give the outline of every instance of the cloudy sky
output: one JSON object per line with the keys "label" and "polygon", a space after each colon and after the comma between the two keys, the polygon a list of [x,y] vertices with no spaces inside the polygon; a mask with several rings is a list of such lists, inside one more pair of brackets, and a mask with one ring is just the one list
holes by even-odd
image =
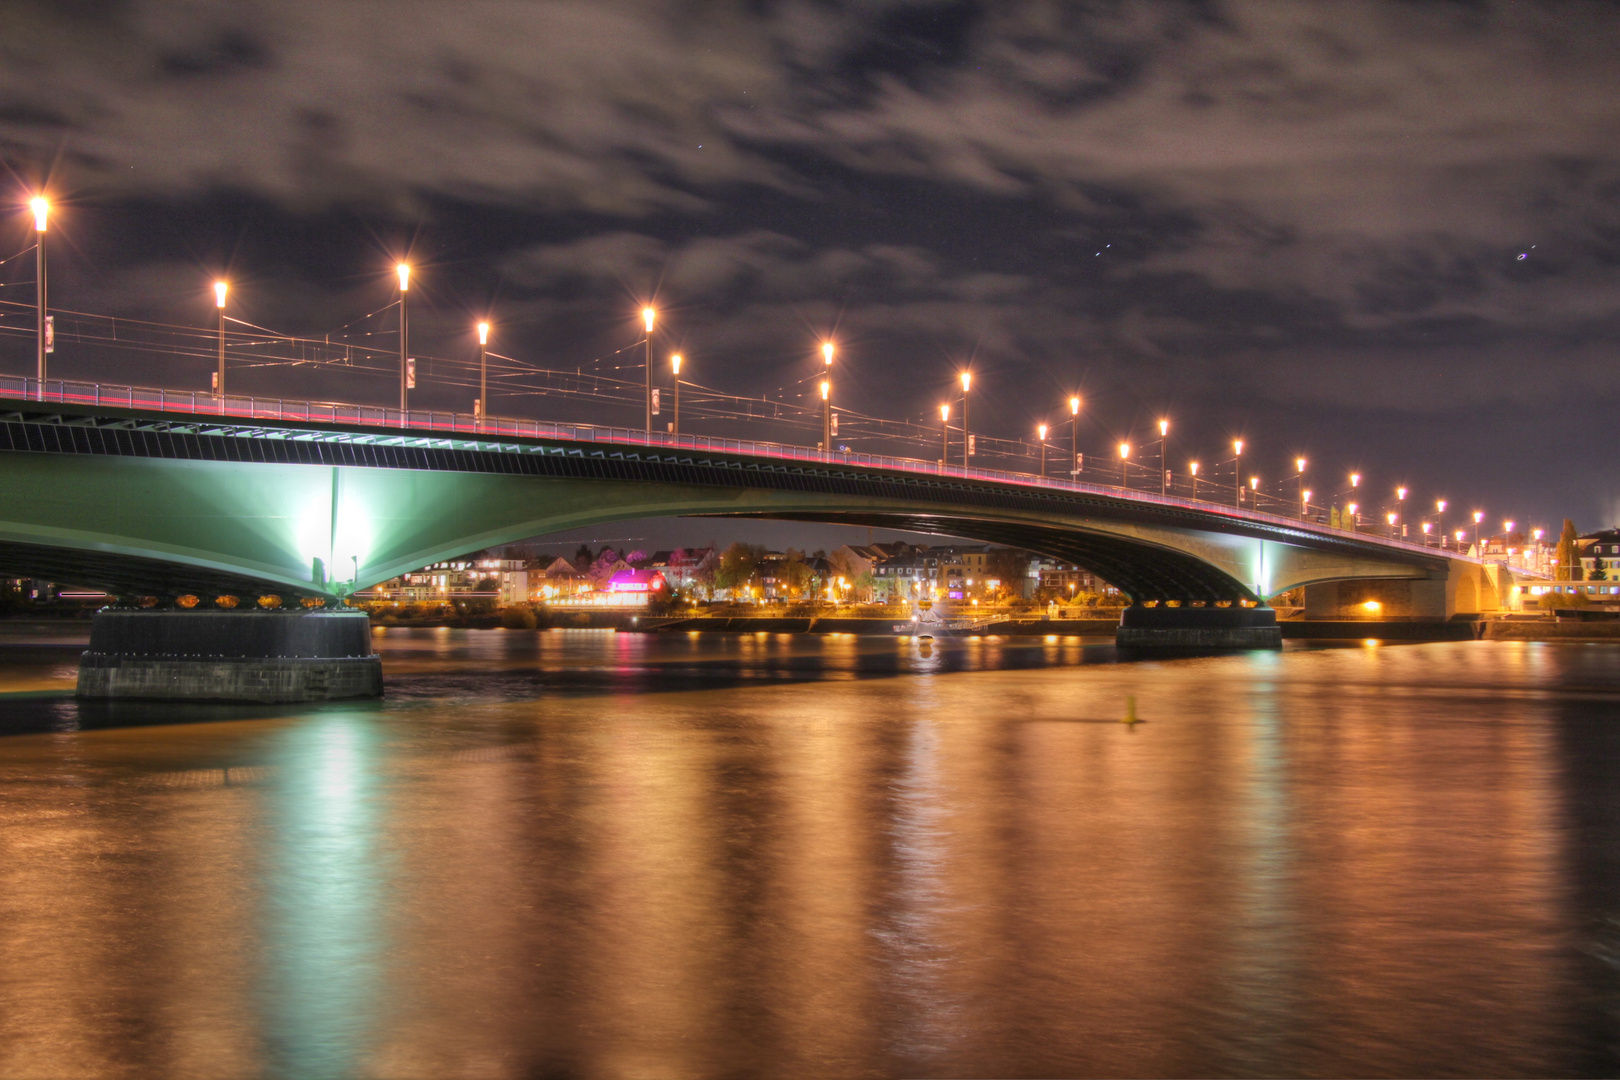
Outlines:
{"label": "cloudy sky", "polygon": [[[0,147],[18,200],[44,179],[61,205],[52,250],[53,304],[79,310],[208,326],[207,282],[228,272],[242,318],[317,337],[390,302],[390,262],[405,251],[417,265],[412,350],[463,357],[472,319],[493,310],[503,353],[572,370],[640,338],[634,311],[650,295],[665,313],[660,348],[685,350],[694,379],[745,394],[766,393],[812,375],[822,334],[840,342],[839,394],[868,413],[919,420],[933,413],[963,363],[976,371],[974,428],[1023,438],[1077,387],[1088,401],[1082,449],[1099,454],[1168,414],[1176,425],[1170,465],[1217,460],[1231,436],[1246,436],[1256,472],[1277,478],[1305,453],[1318,491],[1337,491],[1352,468],[1377,492],[1400,483],[1505,517],[1594,528],[1620,519],[1614,410],[1620,402],[1620,15],[1610,6],[1519,3],[1261,3],[901,2],[615,3],[9,0],[0,48]],[[65,351],[53,373],[137,382],[208,376]],[[310,373],[273,369],[243,375],[261,392],[317,397]],[[0,298],[28,301],[26,261],[0,267]],[[32,363],[27,341],[0,338],[0,363],[20,371]],[[467,407],[462,387],[426,385],[418,401]],[[512,396],[500,411],[554,415],[559,402]],[[345,383],[342,393],[390,401],[390,382]],[[19,215],[7,244],[29,242]]]}

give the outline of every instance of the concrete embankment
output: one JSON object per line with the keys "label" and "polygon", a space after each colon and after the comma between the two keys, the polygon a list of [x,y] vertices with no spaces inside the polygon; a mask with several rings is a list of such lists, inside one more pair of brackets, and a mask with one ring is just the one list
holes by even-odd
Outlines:
{"label": "concrete embankment", "polygon": [[1438,622],[1363,620],[1286,620],[1278,622],[1284,640],[1368,640],[1426,642],[1475,640],[1479,637],[1482,624],[1477,621]]}
{"label": "concrete embankment", "polygon": [[1509,620],[1493,621],[1485,625],[1485,640],[1497,641],[1572,642],[1620,642],[1620,620],[1605,621],[1567,620]]}

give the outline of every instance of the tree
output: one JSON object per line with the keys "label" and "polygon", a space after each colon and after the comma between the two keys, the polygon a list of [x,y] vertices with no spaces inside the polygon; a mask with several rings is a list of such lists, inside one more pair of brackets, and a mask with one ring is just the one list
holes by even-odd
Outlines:
{"label": "tree", "polygon": [[985,578],[1001,582],[999,588],[1003,593],[1022,597],[1024,579],[1028,576],[1031,558],[1029,552],[1014,548],[993,548],[987,550],[985,562]]}
{"label": "tree", "polygon": [[1572,520],[1565,518],[1556,552],[1557,564],[1556,579],[1562,581],[1581,581],[1581,569],[1579,565],[1577,551],[1577,533]]}
{"label": "tree", "polygon": [[586,571],[594,560],[592,552],[588,545],[582,543],[577,550],[572,561],[576,569],[582,573]]}
{"label": "tree", "polygon": [[714,572],[714,587],[722,589],[733,590],[747,586],[754,578],[766,550],[761,546],[734,542],[720,556]]}
{"label": "tree", "polygon": [[810,567],[806,562],[804,552],[798,549],[789,548],[778,569],[778,581],[793,595],[801,594],[810,583],[813,573]]}

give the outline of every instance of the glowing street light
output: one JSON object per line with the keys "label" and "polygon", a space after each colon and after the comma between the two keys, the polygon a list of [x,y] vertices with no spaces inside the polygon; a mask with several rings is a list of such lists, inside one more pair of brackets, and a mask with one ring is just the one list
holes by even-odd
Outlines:
{"label": "glowing street light", "polygon": [[651,305],[644,306],[641,313],[644,321],[645,339],[645,429],[650,441],[653,404],[652,373],[652,341],[656,318],[656,311]]}
{"label": "glowing street light", "polygon": [[1484,517],[1484,511],[1476,511],[1472,514],[1475,527],[1475,544],[1479,549],[1480,555],[1483,556],[1484,551],[1481,539],[1480,527]]}
{"label": "glowing street light", "polygon": [[1044,480],[1046,471],[1046,442],[1048,434],[1048,424],[1042,423],[1037,425],[1037,434],[1040,447],[1040,461],[1039,474]]}
{"label": "glowing street light", "polygon": [[1404,503],[1408,494],[1408,488],[1404,486],[1398,486],[1396,489],[1397,505],[1397,519],[1400,523],[1400,527],[1401,536],[1404,538],[1406,531],[1406,524],[1404,514]]}
{"label": "glowing street light", "polygon": [[1437,522],[1436,526],[1440,548],[1444,549],[1447,534],[1443,524],[1444,514],[1448,504],[1446,499],[1437,499],[1435,504],[1436,508]]}
{"label": "glowing street light", "polygon": [[1122,474],[1122,487],[1128,488],[1128,460],[1131,448],[1127,442],[1120,442],[1117,448],[1121,462]]}
{"label": "glowing street light", "polygon": [[47,340],[47,287],[45,234],[48,226],[49,202],[43,195],[36,195],[29,200],[29,206],[33,214],[36,234],[36,294],[37,316],[37,375],[40,399],[43,400],[47,375],[47,357],[49,344]]}
{"label": "glowing street light", "polygon": [[1314,493],[1309,489],[1304,489],[1301,493],[1301,519],[1306,520],[1308,516],[1309,501]]}
{"label": "glowing street light", "polygon": [[1241,463],[1241,456],[1244,445],[1244,440],[1238,439],[1233,442],[1234,450],[1234,471],[1235,505],[1240,508],[1242,504]]}
{"label": "glowing street light", "polygon": [[972,376],[971,371],[963,370],[960,374],[960,381],[962,389],[963,417],[963,460],[964,468],[968,467],[972,440],[969,429],[969,394]]}
{"label": "glowing street light", "polygon": [[1197,491],[1199,464],[1196,460],[1189,462],[1189,472],[1192,480],[1193,498],[1197,500]]}
{"label": "glowing street light", "polygon": [[1078,477],[1080,468],[1080,453],[1078,449],[1079,417],[1082,401],[1081,396],[1074,395],[1069,398],[1068,402],[1072,420],[1072,435],[1070,465],[1070,477]]}
{"label": "glowing street light", "polygon": [[1160,440],[1159,471],[1161,475],[1161,496],[1167,496],[1170,476],[1167,465],[1167,437],[1170,424],[1167,418],[1161,418],[1158,422]]}
{"label": "glowing street light", "polygon": [[406,262],[401,262],[396,265],[399,293],[399,328],[400,372],[400,408],[402,415],[401,422],[405,424],[408,407],[408,389],[411,382],[408,359],[408,309],[407,300],[410,281],[411,268]]}
{"label": "glowing street light", "polygon": [[683,359],[681,354],[677,353],[672,355],[671,360],[674,383],[674,410],[672,432],[678,439],[679,433],[680,376]]}
{"label": "glowing street light", "polygon": [[481,431],[488,412],[487,375],[487,347],[490,329],[490,322],[481,320],[476,325],[479,353],[480,379],[480,394],[474,414]]}
{"label": "glowing street light", "polygon": [[1306,516],[1306,507],[1308,503],[1309,495],[1303,490],[1303,478],[1307,462],[1303,456],[1295,458],[1296,472],[1296,477],[1300,490],[1301,512],[1302,521]]}
{"label": "glowing street light", "polygon": [[950,408],[949,403],[942,403],[939,407],[942,424],[942,455],[940,461],[941,466],[948,464],[948,423]]}
{"label": "glowing street light", "polygon": [[217,335],[218,369],[215,377],[216,381],[215,391],[220,401],[220,411],[224,413],[224,402],[226,391],[226,358],[225,309],[228,290],[228,283],[223,280],[217,280],[213,286],[216,303],[218,326]]}

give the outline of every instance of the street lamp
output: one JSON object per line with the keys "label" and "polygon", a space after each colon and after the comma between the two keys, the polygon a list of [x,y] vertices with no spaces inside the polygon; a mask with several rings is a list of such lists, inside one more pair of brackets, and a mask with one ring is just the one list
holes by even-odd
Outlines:
{"label": "street lamp", "polygon": [[652,410],[652,340],[656,317],[656,310],[651,306],[645,306],[642,310],[645,333],[645,429],[650,441]]}
{"label": "street lamp", "polygon": [[1473,514],[1473,520],[1475,524],[1475,544],[1479,549],[1480,556],[1483,556],[1484,552],[1480,531],[1480,525],[1483,519],[1484,515],[1483,511],[1475,511]]}
{"label": "street lamp", "polygon": [[1462,550],[1462,545],[1466,537],[1466,530],[1462,529],[1457,529],[1454,535],[1457,548],[1460,554]]}
{"label": "street lamp", "polygon": [[1408,494],[1408,489],[1404,486],[1398,486],[1396,490],[1397,500],[1397,514],[1400,525],[1400,534],[1403,539],[1406,532],[1406,523],[1404,515],[1404,503]]}
{"label": "street lamp", "polygon": [[1349,528],[1353,531],[1358,523],[1358,518],[1359,504],[1355,502],[1349,502],[1347,505],[1347,511],[1349,515],[1350,524]]}
{"label": "street lamp", "polygon": [[1244,441],[1238,438],[1233,444],[1235,453],[1234,464],[1235,505],[1240,508],[1242,504],[1241,497],[1242,488],[1241,479],[1241,455],[1243,451]]}
{"label": "street lamp", "polygon": [[827,453],[831,453],[830,428],[830,391],[831,385],[829,379],[823,379],[819,385],[820,394],[824,404],[824,438],[821,444],[823,451]]}
{"label": "street lamp", "polygon": [[1310,489],[1304,489],[1301,493],[1301,520],[1308,520],[1309,517],[1308,506],[1313,493]]}
{"label": "street lamp", "polygon": [[1308,461],[1303,457],[1296,457],[1295,461],[1296,467],[1296,476],[1300,490],[1301,509],[1302,519],[1305,517],[1305,506],[1308,501],[1308,497],[1305,493],[1303,487],[1303,475]]}
{"label": "street lamp", "polygon": [[30,199],[29,205],[34,217],[34,226],[36,233],[36,293],[37,315],[37,374],[40,400],[44,399],[47,370],[47,287],[45,235],[47,229],[49,210],[48,200],[39,194]]}
{"label": "street lamp", "polygon": [[1161,496],[1168,496],[1169,474],[1167,467],[1167,436],[1169,425],[1168,419],[1162,418],[1157,422],[1161,436],[1160,441],[1159,469],[1161,476]]}
{"label": "street lamp", "polygon": [[682,354],[672,354],[671,361],[674,380],[674,410],[672,432],[678,439],[679,433],[679,409],[680,395],[679,388],[681,384],[680,376],[683,359]]}
{"label": "street lamp", "polygon": [[943,403],[939,406],[942,423],[942,455],[939,463],[943,466],[948,464],[948,420],[950,407],[948,403]]}
{"label": "street lamp", "polygon": [[1069,405],[1073,426],[1071,447],[1070,472],[1071,477],[1077,477],[1079,473],[1079,466],[1080,458],[1078,449],[1079,415],[1082,402],[1080,396],[1074,395],[1069,398]]}
{"label": "street lamp", "polygon": [[408,264],[401,262],[396,265],[399,291],[399,326],[400,370],[400,409],[402,414],[401,423],[407,423],[408,391],[410,381],[408,367],[408,323],[407,300],[411,269]]}
{"label": "street lamp", "polygon": [[1128,488],[1128,460],[1130,452],[1130,445],[1126,442],[1121,442],[1118,446],[1118,451],[1121,462],[1122,480],[1122,487]]}
{"label": "street lamp", "polygon": [[229,284],[221,279],[213,284],[217,310],[218,330],[217,338],[218,364],[215,390],[220,403],[220,412],[224,413],[224,404],[226,389],[226,344],[224,312]]}
{"label": "street lamp", "polygon": [[1447,500],[1443,499],[1437,499],[1436,504],[1437,521],[1436,528],[1440,547],[1444,550],[1446,535],[1443,522],[1443,516],[1447,506]]}
{"label": "street lamp", "polygon": [[480,384],[480,394],[475,412],[475,417],[479,430],[483,429],[488,410],[487,382],[487,347],[490,329],[490,322],[481,320],[476,326],[479,348]]}
{"label": "street lamp", "polygon": [[1192,496],[1195,501],[1197,498],[1197,490],[1199,463],[1196,460],[1189,463],[1189,470],[1192,481]]}
{"label": "street lamp", "polygon": [[824,404],[824,433],[823,446],[829,453],[832,449],[831,436],[830,377],[830,369],[834,359],[835,347],[830,341],[822,344],[821,351],[827,376],[823,380],[821,384],[821,392]]}
{"label": "street lamp", "polygon": [[971,442],[971,436],[969,430],[969,394],[971,383],[971,371],[964,370],[960,374],[960,379],[963,395],[963,436],[964,468],[969,467],[969,461]]}
{"label": "street lamp", "polygon": [[1044,480],[1046,472],[1046,443],[1048,432],[1048,424],[1042,423],[1037,426],[1038,440],[1040,444],[1040,463],[1039,474]]}

